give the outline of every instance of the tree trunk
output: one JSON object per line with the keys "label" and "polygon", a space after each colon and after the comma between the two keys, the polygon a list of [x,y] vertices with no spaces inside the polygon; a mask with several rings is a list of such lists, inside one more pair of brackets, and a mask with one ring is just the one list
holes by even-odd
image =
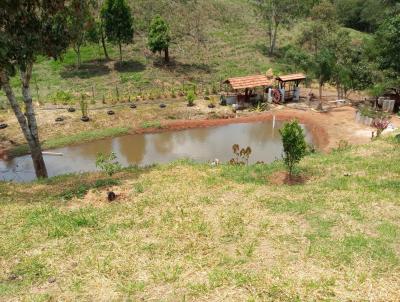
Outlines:
{"label": "tree trunk", "polygon": [[269,49],[268,51],[270,56],[271,47],[272,49],[273,33],[273,29],[272,20],[270,20],[270,23],[268,25],[268,31],[269,45]]}
{"label": "tree trunk", "polygon": [[169,53],[169,48],[168,47],[164,49],[165,58],[165,62],[168,63],[170,62]]}
{"label": "tree trunk", "polygon": [[321,80],[320,79],[319,86],[319,100],[322,101],[322,92],[323,84]]}
{"label": "tree trunk", "polygon": [[337,82],[336,86],[337,92],[337,99],[340,100],[341,98],[341,88],[339,84]]}
{"label": "tree trunk", "polygon": [[81,66],[81,57],[80,46],[76,46],[75,48],[74,46],[74,49],[77,55],[77,68],[79,69]]}
{"label": "tree trunk", "polygon": [[32,70],[32,66],[30,65],[25,72],[21,72],[22,88],[22,92],[25,105],[26,115],[24,115],[15,97],[15,95],[10,85],[9,78],[4,71],[0,73],[0,82],[18,121],[25,138],[28,143],[30,149],[36,176],[39,178],[47,178],[48,176],[47,171],[43,157],[39,139],[37,125],[32,102],[32,98],[30,94],[29,82],[30,80]]}
{"label": "tree trunk", "polygon": [[122,63],[122,47],[121,42],[119,42],[119,46],[120,60]]}
{"label": "tree trunk", "polygon": [[279,23],[276,23],[275,26],[273,33],[272,41],[270,51],[270,55],[271,57],[274,53],[276,44],[278,28],[279,27]]}
{"label": "tree trunk", "polygon": [[107,51],[105,38],[103,28],[101,25],[101,41],[104,53],[106,60],[110,60],[110,58]]}

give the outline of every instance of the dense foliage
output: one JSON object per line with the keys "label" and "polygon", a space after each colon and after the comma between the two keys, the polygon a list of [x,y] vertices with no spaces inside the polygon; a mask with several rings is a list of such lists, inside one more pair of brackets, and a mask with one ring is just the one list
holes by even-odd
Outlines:
{"label": "dense foliage", "polygon": [[169,29],[168,25],[162,17],[156,16],[152,21],[150,27],[148,39],[148,44],[150,49],[153,53],[160,52],[164,51],[165,57],[165,62],[169,62],[169,47],[171,40]]}
{"label": "dense foliage", "polygon": [[[30,149],[37,177],[47,177],[47,170],[43,159],[38,130],[30,89],[33,66],[38,56],[50,57],[56,59],[60,57],[69,45],[69,37],[67,22],[68,7],[64,1],[41,1],[33,0],[21,1],[5,0],[1,2],[0,19],[0,86],[4,91],[18,121]],[[22,96],[24,104],[23,109],[16,97],[9,79],[17,73],[20,75]]]}
{"label": "dense foliage", "polygon": [[285,123],[284,126],[279,131],[282,137],[283,146],[284,150],[284,154],[283,159],[286,166],[290,175],[292,175],[294,171],[295,165],[306,155],[307,149],[307,144],[305,140],[305,136],[303,130],[297,121],[291,121],[293,122]]}
{"label": "dense foliage", "polygon": [[106,0],[101,11],[101,15],[104,25],[105,32],[108,40],[113,43],[118,44],[119,48],[120,55],[120,59],[122,62],[122,44],[130,44],[133,40],[133,19],[131,11],[125,0]]}

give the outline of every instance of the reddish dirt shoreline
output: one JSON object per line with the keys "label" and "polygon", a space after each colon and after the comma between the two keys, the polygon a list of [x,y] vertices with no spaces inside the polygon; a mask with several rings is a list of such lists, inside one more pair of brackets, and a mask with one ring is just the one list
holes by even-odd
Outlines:
{"label": "reddish dirt shoreline", "polygon": [[[272,120],[274,115],[278,121],[285,121],[295,119],[306,125],[308,129],[312,134],[315,146],[321,151],[326,152],[336,147],[341,140],[345,140],[352,144],[363,144],[370,141],[372,129],[356,122],[355,117],[356,109],[352,107],[347,106],[335,108],[326,113],[319,113],[311,111],[306,111],[287,108],[279,109],[257,114],[251,113],[250,115],[224,119],[210,119],[178,120],[172,121],[166,120],[162,121],[162,128],[133,129],[132,133],[140,134],[145,133],[155,133],[167,131],[176,131],[188,129],[219,126],[237,123],[248,123]],[[7,149],[0,149],[0,160],[3,156],[7,156]],[[392,122],[398,127],[400,127],[400,120],[393,117]]]}

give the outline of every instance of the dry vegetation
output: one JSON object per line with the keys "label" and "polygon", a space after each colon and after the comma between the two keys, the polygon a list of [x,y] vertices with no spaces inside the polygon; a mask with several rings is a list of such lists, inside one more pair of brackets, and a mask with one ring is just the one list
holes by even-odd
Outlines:
{"label": "dry vegetation", "polygon": [[[308,156],[300,167],[307,180],[305,184],[292,186],[270,184],[269,178],[284,169],[282,163],[244,167],[224,165],[215,167],[187,162],[180,162],[138,170],[133,168],[124,171],[109,179],[100,174],[58,177],[42,182],[21,185],[0,183],[0,267],[0,300],[28,300],[41,301],[64,300],[130,301],[147,300],[184,301],[398,301],[400,289],[400,214],[399,194],[400,156],[398,143],[388,137],[366,145],[335,150],[326,155],[318,154]],[[116,202],[108,203],[105,198],[108,187],[120,195]]]}

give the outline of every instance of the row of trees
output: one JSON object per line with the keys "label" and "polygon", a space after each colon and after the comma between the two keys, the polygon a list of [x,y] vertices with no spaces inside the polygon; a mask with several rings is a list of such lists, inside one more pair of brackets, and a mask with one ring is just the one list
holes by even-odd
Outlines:
{"label": "row of trees", "polygon": [[[101,7],[97,1],[93,0],[73,0],[72,2],[68,19],[68,31],[70,35],[71,45],[77,56],[77,67],[81,67],[81,46],[88,42],[101,44],[103,49],[105,58],[110,59],[107,49],[106,41],[118,45],[120,62],[122,59],[122,45],[132,43],[134,33],[132,12],[130,8],[124,0],[106,0]],[[151,23],[149,34],[149,47],[152,52],[165,52],[165,61],[169,63],[169,45],[171,40],[167,23],[159,16],[156,16]]]}
{"label": "row of trees", "polygon": [[300,19],[310,17],[315,7],[326,8],[329,6],[329,12],[320,9],[319,19],[323,19],[328,12],[328,18],[334,19],[339,25],[366,32],[374,33],[384,22],[389,17],[400,13],[400,2],[397,0],[305,0],[250,0],[254,5],[256,12],[264,22],[267,30],[269,55],[273,55],[276,50],[276,44],[279,33],[279,29],[289,26]]}
{"label": "row of trees", "polygon": [[380,19],[369,30],[377,28],[372,37],[356,40],[351,37],[350,31],[342,26],[347,24],[343,19],[348,13],[345,7],[354,6],[359,9],[364,9],[366,5],[372,6],[371,1],[366,1],[344,0],[312,0],[308,1],[292,0],[254,0],[256,10],[265,22],[267,29],[269,55],[276,55],[276,43],[280,27],[290,26],[294,20],[305,19],[304,24],[296,41],[280,49],[281,54],[285,63],[296,66],[314,77],[319,83],[319,93],[321,98],[323,86],[327,83],[334,85],[337,89],[338,98],[345,98],[351,90],[363,90],[367,88],[375,88],[375,93],[378,94],[390,89],[400,93],[396,87],[400,87],[399,58],[399,38],[400,31],[397,1],[383,0],[373,0],[380,5]]}
{"label": "row of trees", "polygon": [[[70,46],[76,51],[79,65],[81,64],[80,48],[87,40],[102,42],[105,55],[108,59],[107,49],[105,42],[107,40],[118,45],[120,52],[120,57],[122,61],[122,43],[131,43],[133,36],[133,19],[129,7],[124,0],[106,0],[100,10],[99,19],[95,17],[97,1],[91,0],[26,0],[22,1],[8,0],[3,0],[1,4],[0,17],[0,87],[4,92],[18,121],[30,149],[37,178],[47,178],[47,170],[43,158],[30,87],[33,67],[38,55],[58,60]],[[160,17],[156,17],[152,23],[149,35],[149,47],[154,52],[164,51],[166,60],[169,59],[168,47],[170,42],[168,25]],[[23,104],[18,103],[14,89],[10,82],[13,76],[20,76]]]}

